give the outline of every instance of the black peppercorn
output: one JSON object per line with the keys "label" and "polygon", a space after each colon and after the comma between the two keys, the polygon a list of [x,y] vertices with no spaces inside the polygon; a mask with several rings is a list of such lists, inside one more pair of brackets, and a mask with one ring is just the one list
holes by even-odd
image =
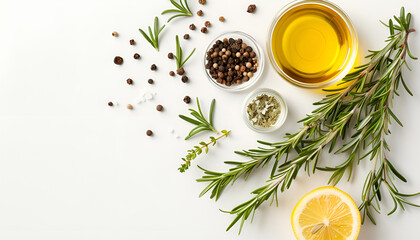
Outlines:
{"label": "black peppercorn", "polygon": [[254,13],[256,9],[256,5],[254,4],[250,5],[249,4],[247,11],[249,13]]}
{"label": "black peppercorn", "polygon": [[187,76],[183,76],[181,79],[182,82],[184,83],[188,82],[189,78]]}
{"label": "black peppercorn", "polygon": [[146,133],[147,136],[152,136],[153,134],[154,133],[150,130],[147,130]]}
{"label": "black peppercorn", "polygon": [[137,53],[135,53],[133,57],[135,58],[133,59],[139,59],[140,57],[141,56]]}
{"label": "black peppercorn", "polygon": [[108,106],[112,107],[114,105],[113,102],[108,102]]}
{"label": "black peppercorn", "polygon": [[154,64],[152,64],[150,69],[153,71],[157,70],[157,66]]}
{"label": "black peppercorn", "polygon": [[154,83],[153,79],[148,79],[148,82],[149,84],[153,84]]}
{"label": "black peppercorn", "polygon": [[127,84],[132,85],[133,84],[133,80],[130,78],[129,78],[126,80]]}
{"label": "black peppercorn", "polygon": [[190,38],[189,34],[185,34],[183,38],[187,40],[188,39]]}
{"label": "black peppercorn", "polygon": [[191,102],[191,98],[189,96],[185,96],[183,100],[185,103],[189,104]]}
{"label": "black peppercorn", "polygon": [[169,59],[173,59],[174,58],[173,53],[168,53],[168,57]]}
{"label": "black peppercorn", "polygon": [[130,39],[132,40],[129,40],[130,45],[135,45],[136,43],[134,39]]}
{"label": "black peppercorn", "polygon": [[182,67],[178,69],[177,72],[178,75],[183,75],[185,72],[183,68]]}
{"label": "black peppercorn", "polygon": [[121,65],[123,62],[123,58],[119,56],[116,56],[114,59],[114,63],[118,65]]}

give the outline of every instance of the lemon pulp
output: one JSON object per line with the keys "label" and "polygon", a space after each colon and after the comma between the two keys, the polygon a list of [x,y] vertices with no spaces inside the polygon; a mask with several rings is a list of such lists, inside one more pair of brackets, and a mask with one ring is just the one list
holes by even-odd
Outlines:
{"label": "lemon pulp", "polygon": [[314,240],[353,240],[357,238],[360,228],[360,213],[356,205],[349,195],[334,187],[325,187],[321,188],[318,188],[304,196],[298,203],[292,213],[292,226],[295,234],[298,240],[305,240],[309,239]]}

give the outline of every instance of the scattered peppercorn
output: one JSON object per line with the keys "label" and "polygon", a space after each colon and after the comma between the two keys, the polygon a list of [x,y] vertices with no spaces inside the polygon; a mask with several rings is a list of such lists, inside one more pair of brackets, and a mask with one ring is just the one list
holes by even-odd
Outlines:
{"label": "scattered peppercorn", "polygon": [[133,80],[130,78],[129,78],[126,80],[127,84],[132,85],[133,84]]}
{"label": "scattered peppercorn", "polygon": [[183,75],[185,72],[183,68],[184,67],[182,67],[178,69],[177,72],[178,75]]}
{"label": "scattered peppercorn", "polygon": [[226,21],[225,20],[225,19],[222,15],[220,18],[219,16],[219,21],[222,22]]}
{"label": "scattered peppercorn", "polygon": [[188,39],[190,38],[189,34],[185,34],[183,38],[187,40]]}
{"label": "scattered peppercorn", "polygon": [[181,79],[182,82],[184,83],[188,82],[189,78],[187,76],[183,76]]}
{"label": "scattered peppercorn", "polygon": [[126,108],[130,110],[134,109],[132,108],[134,107],[130,104],[127,104]]}
{"label": "scattered peppercorn", "polygon": [[204,15],[203,14],[203,12],[204,11],[201,10],[197,11],[197,15],[200,16]]}
{"label": "scattered peppercorn", "polygon": [[147,130],[146,133],[147,136],[152,136],[153,134],[154,133],[150,130]]}
{"label": "scattered peppercorn", "polygon": [[190,30],[195,30],[196,28],[197,27],[193,24],[190,24],[189,27]]}
{"label": "scattered peppercorn", "polygon": [[153,79],[148,79],[148,82],[149,84],[153,84],[154,83]]}
{"label": "scattered peppercorn", "polygon": [[163,110],[163,106],[161,105],[157,105],[156,108],[157,111],[162,111]]}
{"label": "scattered peppercorn", "polygon": [[152,64],[150,69],[153,71],[157,70],[157,66],[154,64]]}
{"label": "scattered peppercorn", "polygon": [[191,102],[191,98],[189,96],[185,96],[183,100],[185,103],[189,104]]}
{"label": "scattered peppercorn", "polygon": [[175,75],[174,71],[170,71],[169,74],[170,76],[174,76]]}
{"label": "scattered peppercorn", "polygon": [[248,6],[247,12],[250,13],[254,13],[256,9],[256,5],[254,4],[252,4]]}
{"label": "scattered peppercorn", "polygon": [[123,58],[119,56],[116,56],[114,59],[114,63],[118,65],[121,65],[123,62]]}
{"label": "scattered peppercorn", "polygon": [[206,27],[202,27],[201,30],[202,33],[207,33],[207,28]]}
{"label": "scattered peppercorn", "polygon": [[129,40],[130,45],[135,45],[136,43],[134,39],[130,39],[132,40]]}
{"label": "scattered peppercorn", "polygon": [[112,107],[114,105],[113,102],[108,102],[108,106]]}
{"label": "scattered peppercorn", "polygon": [[169,59],[173,59],[174,58],[173,53],[169,52],[171,53],[168,53],[168,57]]}
{"label": "scattered peppercorn", "polygon": [[139,59],[140,58],[140,54],[136,53],[135,53],[133,57],[135,58],[133,59]]}
{"label": "scattered peppercorn", "polygon": [[112,36],[117,37],[118,37],[118,34],[115,30],[113,33],[112,31]]}
{"label": "scattered peppercorn", "polygon": [[204,25],[206,26],[204,27],[210,27],[211,25],[210,21],[205,21]]}
{"label": "scattered peppercorn", "polygon": [[233,84],[240,84],[249,80],[257,70],[258,64],[256,57],[256,54],[251,47],[244,43],[242,39],[225,38],[225,39],[216,41],[206,54],[206,59],[207,61],[205,67],[211,76],[217,83],[229,86]]}
{"label": "scattered peppercorn", "polygon": [[198,1],[200,5],[201,3],[202,5],[206,4],[206,0],[200,0]]}

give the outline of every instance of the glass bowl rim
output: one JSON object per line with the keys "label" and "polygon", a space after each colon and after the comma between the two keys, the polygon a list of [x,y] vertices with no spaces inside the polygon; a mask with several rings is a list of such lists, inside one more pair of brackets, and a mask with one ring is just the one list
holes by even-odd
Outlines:
{"label": "glass bowl rim", "polygon": [[[281,94],[275,90],[270,88],[258,88],[253,91],[247,95],[242,105],[242,113],[243,119],[246,125],[251,129],[257,132],[262,133],[266,133],[273,132],[279,129],[284,123],[287,118],[288,114],[288,107],[286,102]],[[247,106],[253,98],[254,98],[263,93],[265,93],[268,95],[274,96],[279,102],[281,110],[279,117],[276,123],[270,127],[266,128],[258,126],[254,126],[250,121],[248,118],[247,110]]]}
{"label": "glass bowl rim", "polygon": [[[256,83],[260,78],[263,72],[265,64],[265,58],[263,50],[260,44],[250,35],[244,32],[240,31],[225,31],[217,36],[209,42],[204,52],[204,57],[203,68],[208,79],[213,85],[220,89],[232,92],[237,92],[242,91],[248,89]],[[256,55],[258,62],[257,72],[250,78],[248,82],[239,84],[236,84],[232,86],[226,86],[218,83],[209,75],[209,70],[205,68],[206,63],[207,59],[206,59],[208,51],[216,41],[226,37],[229,38],[229,35],[234,35],[232,34],[240,35],[242,39],[251,42],[253,48],[256,53]],[[254,48],[255,45],[255,50]]]}
{"label": "glass bowl rim", "polygon": [[[327,0],[296,0],[287,4],[278,11],[274,17],[269,27],[267,36],[266,43],[268,58],[271,64],[278,74],[284,78],[289,82],[295,85],[306,88],[317,89],[324,88],[332,85],[336,83],[345,77],[351,70],[354,66],[357,57],[358,51],[358,38],[356,30],[350,18],[339,6],[332,2]],[[271,41],[274,31],[274,29],[277,23],[284,14],[296,7],[307,4],[318,4],[333,10],[342,18],[346,25],[350,33],[351,41],[351,50],[346,59],[348,62],[340,73],[329,80],[324,82],[314,84],[312,83],[304,83],[297,80],[291,77],[284,72],[278,65],[275,59],[271,46]]]}

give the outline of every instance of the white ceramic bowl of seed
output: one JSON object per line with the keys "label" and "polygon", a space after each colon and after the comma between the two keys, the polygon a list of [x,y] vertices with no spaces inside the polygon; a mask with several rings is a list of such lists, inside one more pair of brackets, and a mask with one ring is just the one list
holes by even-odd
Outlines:
{"label": "white ceramic bowl of seed", "polygon": [[246,125],[251,129],[257,132],[264,133],[272,132],[278,130],[282,126],[285,121],[287,117],[288,108],[286,103],[280,94],[276,91],[272,89],[266,88],[261,88],[255,90],[248,95],[245,100],[243,104],[243,119]]}

